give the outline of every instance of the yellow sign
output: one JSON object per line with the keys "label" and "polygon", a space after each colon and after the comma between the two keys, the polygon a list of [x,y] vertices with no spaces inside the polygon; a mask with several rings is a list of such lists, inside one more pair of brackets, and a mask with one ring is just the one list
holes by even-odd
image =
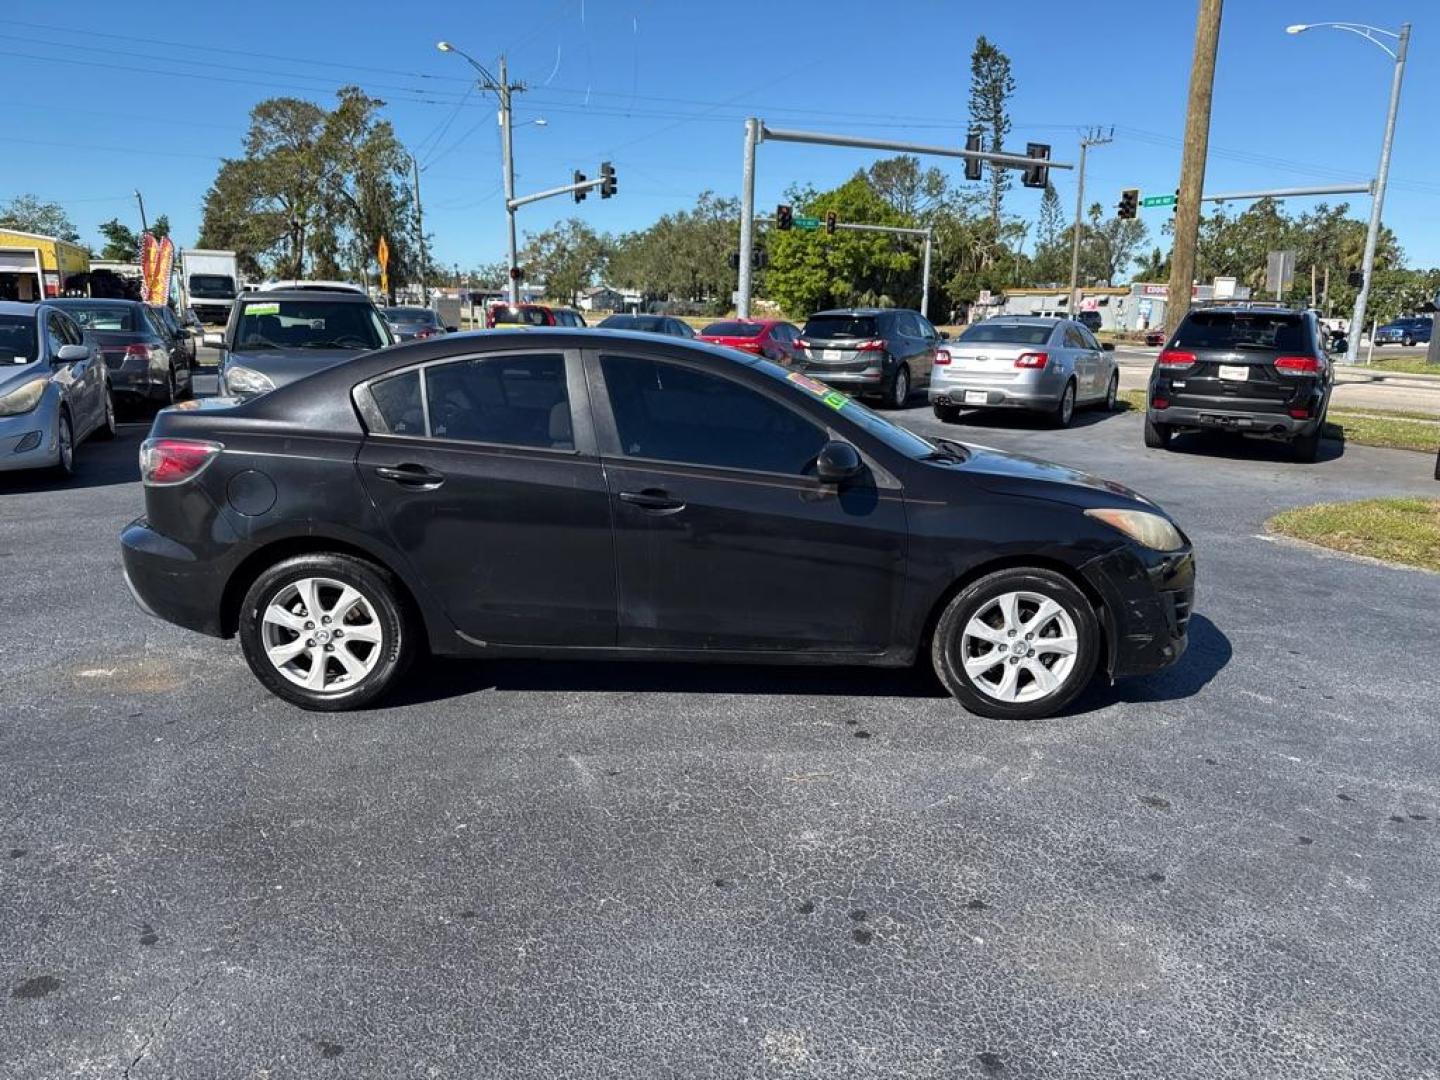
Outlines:
{"label": "yellow sign", "polygon": [[386,238],[382,235],[378,241],[377,258],[380,268],[380,288],[382,293],[388,294],[388,275],[389,247]]}

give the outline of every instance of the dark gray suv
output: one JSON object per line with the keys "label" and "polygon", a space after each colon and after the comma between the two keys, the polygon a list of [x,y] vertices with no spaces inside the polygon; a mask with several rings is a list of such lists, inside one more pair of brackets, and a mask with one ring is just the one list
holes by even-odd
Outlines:
{"label": "dark gray suv", "polygon": [[840,389],[860,395],[877,396],[890,408],[904,407],[912,387],[929,385],[942,335],[916,311],[901,309],[854,308],[817,312],[806,321],[792,366]]}

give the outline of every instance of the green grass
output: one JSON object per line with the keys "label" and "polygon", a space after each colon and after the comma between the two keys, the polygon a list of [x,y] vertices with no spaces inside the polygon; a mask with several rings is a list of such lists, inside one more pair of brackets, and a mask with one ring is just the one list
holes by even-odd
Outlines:
{"label": "green grass", "polygon": [[1440,364],[1429,364],[1423,356],[1384,357],[1378,350],[1369,365],[1355,365],[1354,368],[1347,367],[1340,370],[1372,370],[1399,373],[1440,375]]}
{"label": "green grass", "polygon": [[1337,550],[1440,572],[1440,499],[1412,498],[1393,498],[1344,503],[1319,504],[1284,512],[1270,519],[1265,525],[1269,531]]}

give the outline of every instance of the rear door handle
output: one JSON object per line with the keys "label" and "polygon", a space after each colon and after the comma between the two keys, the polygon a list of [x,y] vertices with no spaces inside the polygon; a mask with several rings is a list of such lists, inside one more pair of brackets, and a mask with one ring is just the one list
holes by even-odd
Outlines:
{"label": "rear door handle", "polygon": [[373,470],[378,477],[409,487],[431,490],[439,487],[445,480],[445,474],[414,464],[403,464],[396,466],[378,466]]}
{"label": "rear door handle", "polygon": [[644,510],[662,514],[671,514],[683,510],[686,504],[682,501],[674,498],[667,492],[661,489],[648,488],[640,491],[621,491],[618,496],[620,500]]}

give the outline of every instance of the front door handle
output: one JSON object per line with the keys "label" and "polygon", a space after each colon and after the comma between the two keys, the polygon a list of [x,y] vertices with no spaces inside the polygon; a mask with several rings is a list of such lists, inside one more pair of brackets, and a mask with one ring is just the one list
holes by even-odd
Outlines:
{"label": "front door handle", "polygon": [[373,470],[378,477],[406,486],[426,490],[438,488],[445,480],[444,474],[419,465],[407,463],[395,466],[378,466]]}
{"label": "front door handle", "polygon": [[648,488],[640,491],[621,491],[618,496],[620,500],[644,510],[660,514],[673,514],[684,509],[686,504],[682,501],[674,498],[667,492],[661,489]]}

